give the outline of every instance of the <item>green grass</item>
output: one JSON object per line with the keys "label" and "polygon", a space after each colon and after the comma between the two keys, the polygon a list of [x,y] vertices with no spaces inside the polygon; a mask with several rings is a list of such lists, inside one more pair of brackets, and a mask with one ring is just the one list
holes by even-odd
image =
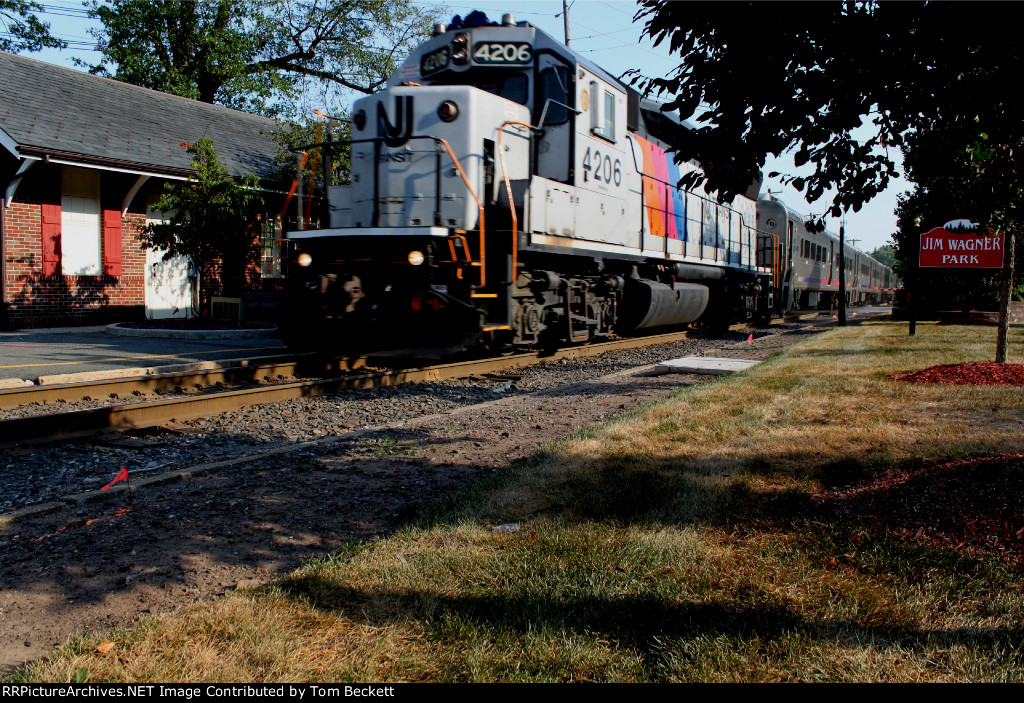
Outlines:
{"label": "green grass", "polygon": [[[207,603],[107,636],[118,644],[109,656],[93,652],[101,637],[79,638],[15,675],[16,680],[68,681],[86,671],[90,681],[582,681],[649,682],[730,681],[1021,681],[1024,677],[1024,573],[1007,564],[917,545],[832,516],[816,502],[815,490],[958,458],[1024,451],[1024,395],[1019,388],[912,385],[888,380],[885,374],[993,356],[993,330],[919,324],[917,338],[908,339],[903,324],[871,323],[811,338],[742,375],[683,390],[664,401],[590,428],[432,507],[418,524],[390,537],[328,555],[268,587]],[[1020,328],[1012,328],[1011,360],[1021,360],[1024,345]],[[523,525],[516,533],[496,534],[491,526],[512,520]]]}

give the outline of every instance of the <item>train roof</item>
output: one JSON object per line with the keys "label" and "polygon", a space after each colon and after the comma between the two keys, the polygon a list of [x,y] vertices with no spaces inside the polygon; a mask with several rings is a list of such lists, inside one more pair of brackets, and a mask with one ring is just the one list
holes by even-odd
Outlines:
{"label": "train roof", "polygon": [[475,38],[481,37],[485,40],[528,41],[535,50],[550,51],[570,60],[579,66],[626,91],[626,85],[603,69],[542,30],[525,21],[505,23],[505,17],[511,17],[510,13],[497,22],[489,20],[484,13],[477,11],[467,15],[465,21],[457,14],[449,25],[441,25],[445,31],[438,32],[411,52],[404,62],[388,80],[388,86],[421,78],[420,63],[421,58],[451,41],[453,33],[460,31],[472,32]]}

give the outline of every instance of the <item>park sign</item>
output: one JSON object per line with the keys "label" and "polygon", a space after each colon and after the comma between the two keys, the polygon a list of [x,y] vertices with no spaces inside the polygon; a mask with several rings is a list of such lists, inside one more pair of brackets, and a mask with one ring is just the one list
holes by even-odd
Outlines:
{"label": "park sign", "polygon": [[978,224],[962,219],[949,222],[942,227],[935,228],[920,235],[919,266],[923,268],[1002,268],[1004,259],[1004,236],[987,231],[982,233],[977,232]]}

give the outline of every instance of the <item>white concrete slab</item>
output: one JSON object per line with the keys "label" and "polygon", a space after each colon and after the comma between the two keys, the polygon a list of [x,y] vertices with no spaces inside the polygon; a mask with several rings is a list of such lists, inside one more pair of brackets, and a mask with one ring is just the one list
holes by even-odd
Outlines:
{"label": "white concrete slab", "polygon": [[0,380],[0,389],[18,388],[31,386],[35,385],[31,381],[18,378],[4,378]]}
{"label": "white concrete slab", "polygon": [[727,375],[745,370],[759,363],[761,361],[729,358],[705,357],[692,356],[683,358],[669,360],[658,363],[655,367],[655,374],[682,373],[689,373],[715,375]]}

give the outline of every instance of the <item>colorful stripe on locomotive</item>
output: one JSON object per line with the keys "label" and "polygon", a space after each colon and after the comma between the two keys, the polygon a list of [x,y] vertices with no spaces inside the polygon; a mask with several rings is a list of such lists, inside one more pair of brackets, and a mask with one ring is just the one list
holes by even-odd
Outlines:
{"label": "colorful stripe on locomotive", "polygon": [[643,193],[651,235],[684,241],[688,241],[686,217],[686,193],[675,186],[681,176],[679,167],[663,148],[635,134],[632,136],[641,150],[643,163],[642,167]]}

